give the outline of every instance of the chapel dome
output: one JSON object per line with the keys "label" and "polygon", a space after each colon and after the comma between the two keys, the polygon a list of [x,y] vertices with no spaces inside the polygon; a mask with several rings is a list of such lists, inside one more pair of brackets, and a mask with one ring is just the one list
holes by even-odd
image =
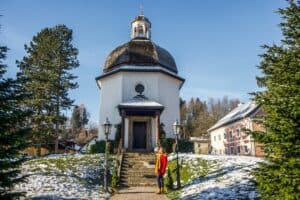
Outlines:
{"label": "chapel dome", "polygon": [[140,66],[140,67],[147,66],[160,66],[164,68],[173,72],[177,73],[177,68],[174,59],[168,51],[155,44],[151,41],[147,39],[132,39],[132,40],[118,47],[111,52],[107,58],[104,67],[104,72],[108,72],[119,67],[123,65]]}
{"label": "chapel dome", "polygon": [[159,66],[175,73],[177,73],[177,68],[174,59],[168,51],[162,48],[151,41],[151,23],[148,18],[141,14],[136,17],[131,23],[131,41],[128,42],[118,47],[111,52],[107,58],[104,67],[103,72],[105,73],[118,68],[124,65],[136,66],[140,67],[151,66]]}

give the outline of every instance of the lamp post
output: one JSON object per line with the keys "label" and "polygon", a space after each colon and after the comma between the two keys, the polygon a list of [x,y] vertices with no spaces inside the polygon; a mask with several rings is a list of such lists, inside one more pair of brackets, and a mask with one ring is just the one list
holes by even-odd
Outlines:
{"label": "lamp post", "polygon": [[173,125],[173,130],[176,137],[176,148],[177,160],[176,158],[177,162],[176,170],[177,180],[177,189],[181,188],[180,178],[180,174],[179,161],[178,153],[179,149],[178,144],[178,137],[180,133],[181,124],[179,124],[178,120],[176,120]]}
{"label": "lamp post", "polygon": [[105,164],[104,180],[104,187],[106,192],[108,192],[107,174],[108,170],[108,144],[107,146],[108,140],[108,135],[110,134],[112,125],[108,119],[107,117],[106,119],[102,126],[103,126],[104,131],[105,135],[105,161],[104,166]]}

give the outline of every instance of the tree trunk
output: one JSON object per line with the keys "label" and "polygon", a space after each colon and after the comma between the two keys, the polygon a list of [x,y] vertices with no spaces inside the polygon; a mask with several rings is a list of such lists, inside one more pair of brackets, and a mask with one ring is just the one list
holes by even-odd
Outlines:
{"label": "tree trunk", "polygon": [[59,153],[58,152],[59,141],[58,138],[55,140],[55,154]]}
{"label": "tree trunk", "polygon": [[38,144],[37,147],[37,156],[40,157],[41,155],[41,144]]}
{"label": "tree trunk", "polygon": [[55,131],[55,135],[56,139],[55,142],[55,154],[59,153],[58,152],[59,144],[59,123],[60,107],[60,88],[59,90],[60,85],[61,73],[61,68],[59,68],[58,75],[58,84],[56,98],[56,116]]}

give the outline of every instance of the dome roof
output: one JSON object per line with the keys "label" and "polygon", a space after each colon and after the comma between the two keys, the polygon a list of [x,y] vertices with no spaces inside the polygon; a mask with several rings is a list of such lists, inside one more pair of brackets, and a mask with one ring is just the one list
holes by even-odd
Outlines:
{"label": "dome roof", "polygon": [[136,21],[145,21],[149,23],[150,24],[151,24],[150,20],[146,17],[143,15],[140,15],[136,16],[132,22],[132,23]]}
{"label": "dome roof", "polygon": [[169,52],[155,44],[151,41],[147,39],[140,39],[136,38],[118,47],[111,52],[107,58],[104,67],[103,71],[108,72],[119,67],[123,65],[130,65],[143,67],[144,66],[160,66],[173,72],[177,74],[177,69],[176,64],[173,58]]}

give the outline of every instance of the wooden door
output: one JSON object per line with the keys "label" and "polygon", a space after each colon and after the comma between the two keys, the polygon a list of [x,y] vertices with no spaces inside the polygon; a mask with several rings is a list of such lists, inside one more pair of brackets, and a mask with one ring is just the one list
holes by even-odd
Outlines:
{"label": "wooden door", "polygon": [[146,149],[147,127],[147,126],[146,122],[133,122],[133,149]]}

